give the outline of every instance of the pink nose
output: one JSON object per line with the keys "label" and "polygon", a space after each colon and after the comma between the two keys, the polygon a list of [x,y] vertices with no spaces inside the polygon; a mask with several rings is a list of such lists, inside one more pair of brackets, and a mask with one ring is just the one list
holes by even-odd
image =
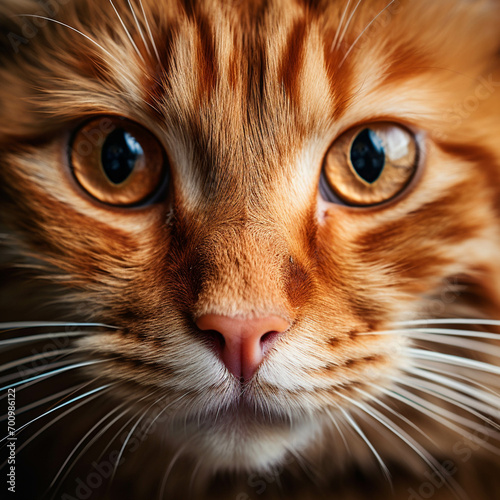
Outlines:
{"label": "pink nose", "polygon": [[249,319],[210,314],[199,317],[196,323],[200,330],[215,332],[221,335],[222,350],[221,355],[223,362],[231,373],[238,378],[250,379],[257,369],[267,352],[279,335],[286,331],[290,326],[289,322],[283,318],[276,316],[271,316]]}

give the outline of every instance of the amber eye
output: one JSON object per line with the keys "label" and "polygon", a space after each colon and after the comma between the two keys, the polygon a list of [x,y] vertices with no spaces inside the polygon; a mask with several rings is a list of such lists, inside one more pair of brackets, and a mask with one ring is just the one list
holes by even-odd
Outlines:
{"label": "amber eye", "polygon": [[417,170],[419,153],[416,137],[402,125],[381,122],[353,128],[338,138],[327,153],[323,169],[321,191],[324,197],[329,201],[339,200],[347,205],[358,206],[370,206],[380,204],[393,198],[406,188]]}
{"label": "amber eye", "polygon": [[100,117],[86,123],[76,131],[70,147],[70,162],[74,175],[79,183],[91,196],[104,203],[117,206],[135,206],[145,204],[155,197],[165,184],[168,173],[163,148],[157,139],[148,131],[139,125],[128,120],[112,117]]}

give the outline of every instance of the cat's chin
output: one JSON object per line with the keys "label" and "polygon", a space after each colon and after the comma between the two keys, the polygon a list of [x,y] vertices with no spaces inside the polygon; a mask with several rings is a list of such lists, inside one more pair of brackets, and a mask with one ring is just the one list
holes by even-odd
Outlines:
{"label": "cat's chin", "polygon": [[247,472],[268,470],[285,464],[289,459],[290,453],[302,450],[307,446],[318,431],[318,425],[311,419],[296,421],[291,425],[284,421],[266,422],[240,414],[236,419],[233,413],[230,417],[220,416],[216,421],[210,420],[203,422],[183,419],[172,423],[167,434],[167,439],[174,448],[179,449],[183,448],[183,453],[191,456],[198,461],[202,460],[204,466],[212,472],[229,471]]}

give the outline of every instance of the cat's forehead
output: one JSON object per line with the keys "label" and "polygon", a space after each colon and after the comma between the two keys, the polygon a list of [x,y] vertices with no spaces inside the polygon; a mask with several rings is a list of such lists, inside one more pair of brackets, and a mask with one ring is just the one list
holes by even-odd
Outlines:
{"label": "cat's forehead", "polygon": [[[58,5],[54,12],[42,12],[39,5],[28,1],[10,9],[22,16],[18,18],[24,37],[13,38],[15,63],[23,73],[26,86],[45,94],[38,102],[43,113],[41,118],[75,119],[93,113],[117,113],[164,127],[165,133],[184,129],[191,135],[215,137],[220,129],[233,140],[248,139],[246,143],[279,143],[286,152],[303,138],[337,133],[328,127],[347,127],[358,121],[398,114],[405,115],[432,113],[432,99],[442,102],[446,92],[466,85],[467,74],[491,58],[497,26],[491,13],[497,2],[373,0],[362,8],[350,9],[351,1],[248,1],[188,0],[92,2],[77,0]],[[6,77],[4,95],[8,97],[10,77]],[[442,18],[447,18],[447,29],[443,28]],[[412,100],[405,99],[409,87]]]}
{"label": "cat's forehead", "polygon": [[[0,97],[5,120],[0,124],[0,133],[22,136],[66,126],[96,115],[117,115],[127,117],[150,129],[164,145],[174,166],[173,173],[181,178],[176,191],[185,199],[212,200],[243,197],[254,204],[275,199],[280,190],[296,201],[313,196],[319,166],[330,143],[344,131],[358,124],[381,120],[399,121],[427,130],[438,129],[447,109],[468,92],[478,72],[492,59],[497,28],[492,10],[498,8],[497,2],[373,0],[361,9],[353,9],[350,0],[315,2],[275,0],[267,1],[243,1],[117,0],[99,3],[77,0],[58,4],[56,12],[42,12],[38,3],[7,4],[13,12],[22,12],[17,18],[23,37],[11,38],[10,62],[0,72],[4,85]],[[453,29],[443,29],[443,17]]]}

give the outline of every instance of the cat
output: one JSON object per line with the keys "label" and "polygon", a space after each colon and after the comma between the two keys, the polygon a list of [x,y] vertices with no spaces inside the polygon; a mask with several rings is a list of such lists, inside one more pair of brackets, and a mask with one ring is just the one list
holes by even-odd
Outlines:
{"label": "cat", "polygon": [[1,392],[3,399],[2,498],[46,499],[346,499],[499,499],[500,320],[500,5],[495,0],[103,0],[3,0],[0,6],[0,176],[2,240]]}

